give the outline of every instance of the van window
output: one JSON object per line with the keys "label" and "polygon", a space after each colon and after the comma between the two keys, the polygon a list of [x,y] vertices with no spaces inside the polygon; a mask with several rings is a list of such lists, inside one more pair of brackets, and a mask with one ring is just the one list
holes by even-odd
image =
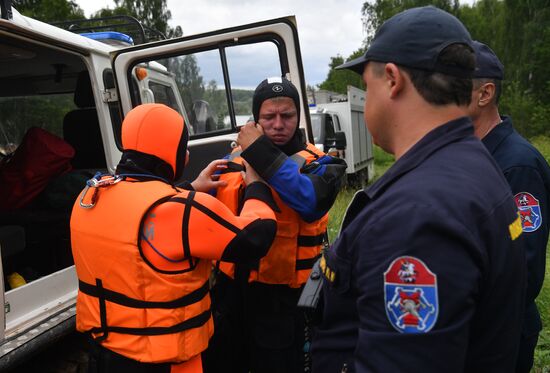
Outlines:
{"label": "van window", "polygon": [[82,56],[21,38],[15,39],[3,33],[0,37],[0,50],[9,52],[0,58],[0,229],[3,233],[0,238],[11,232],[19,232],[13,240],[0,241],[5,290],[10,290],[31,283],[35,280],[71,266],[73,262],[70,247],[69,223],[71,209],[78,195],[94,171],[90,168],[103,169],[106,163],[90,77]]}
{"label": "van window", "polygon": [[155,98],[155,102],[164,104],[181,113],[182,115],[181,109],[178,104],[175,95],[173,88],[171,86],[153,81],[149,82],[149,87],[153,93]]}
{"label": "van window", "polygon": [[177,79],[184,104],[188,110],[188,115],[191,126],[195,135],[201,135],[230,129],[230,125],[225,124],[223,119],[229,115],[228,103],[224,88],[224,76],[218,50],[208,50],[180,57],[183,67],[183,74],[176,73]]}
{"label": "van window", "polygon": [[73,93],[69,94],[56,94],[45,96],[32,96],[0,97],[0,155],[5,156],[14,151],[21,141],[28,129],[32,127],[39,127],[47,131],[60,137],[63,137],[63,131],[62,127],[64,115],[75,108],[73,100]]}
{"label": "van window", "polygon": [[[190,126],[190,133],[192,138],[204,137],[237,131],[237,126],[245,124],[252,116],[252,97],[255,87],[266,77],[283,75],[284,57],[279,55],[280,45],[266,36],[266,40],[251,40],[233,41],[214,45],[209,49],[186,51],[186,53],[151,61],[138,61],[131,69],[145,68],[148,76],[153,74],[160,79],[150,79],[147,94],[141,89],[141,98],[146,97],[154,102],[164,103],[183,114]],[[174,83],[177,89],[169,89]],[[144,77],[140,84],[149,79]]]}
{"label": "van window", "polygon": [[325,134],[326,138],[334,138],[335,136],[334,124],[333,123],[332,116],[330,115],[326,115],[325,118],[326,118],[325,127]]}
{"label": "van window", "polygon": [[311,114],[311,118],[312,130],[315,144],[321,144],[323,141],[323,130],[322,132],[323,115],[321,114]]}
{"label": "van window", "polygon": [[[271,41],[247,45],[242,45],[226,48],[226,52],[229,75],[231,83],[231,95],[236,117],[236,126],[244,125],[252,115],[252,98],[255,87],[264,79],[268,77],[272,77],[281,76],[281,67],[279,61],[278,51],[275,45]],[[227,121],[229,124],[229,117]]]}

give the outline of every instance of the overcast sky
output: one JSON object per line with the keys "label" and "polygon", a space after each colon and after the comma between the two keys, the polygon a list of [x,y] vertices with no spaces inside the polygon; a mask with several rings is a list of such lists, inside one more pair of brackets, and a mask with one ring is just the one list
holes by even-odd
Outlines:
{"label": "overcast sky", "polygon": [[[189,35],[274,18],[295,14],[298,25],[298,30],[306,80],[307,84],[316,85],[325,80],[329,70],[328,65],[331,57],[339,54],[346,57],[361,46],[364,36],[361,18],[361,7],[364,1],[358,0],[242,0],[167,0],[167,5],[172,14],[172,18],[168,23],[173,27],[180,25],[185,35]],[[84,10],[86,16],[104,7],[114,8],[114,2],[110,0],[76,0],[77,4]]]}

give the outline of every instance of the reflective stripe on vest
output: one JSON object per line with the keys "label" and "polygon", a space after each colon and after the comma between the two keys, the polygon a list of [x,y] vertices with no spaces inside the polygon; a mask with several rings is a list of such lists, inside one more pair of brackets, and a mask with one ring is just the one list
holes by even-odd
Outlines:
{"label": "reflective stripe on vest", "polygon": [[[278,228],[275,240],[267,255],[258,262],[249,265],[250,274],[249,281],[257,281],[272,284],[284,284],[293,287],[298,287],[306,282],[313,265],[319,257],[328,221],[328,214],[316,221],[308,223],[301,219],[298,213],[293,210],[284,203],[274,189],[272,189],[274,199],[282,212],[276,213]],[[227,181],[227,186],[217,190],[217,198],[223,202],[236,214],[241,207],[243,182],[240,172],[232,171],[225,171],[220,176],[220,180]],[[298,164],[300,170],[304,166],[316,160],[325,154],[309,143],[307,148],[289,157]],[[219,267],[227,276],[234,277],[235,265],[231,263],[221,262]],[[242,166],[241,150],[236,150],[230,155],[229,160]]]}
{"label": "reflective stripe on vest", "polygon": [[[90,333],[105,347],[119,354],[138,361],[156,363],[168,362],[177,363],[185,361],[201,353],[207,346],[213,331],[208,290],[208,280],[211,269],[210,261],[194,258],[193,269],[174,273],[164,273],[153,268],[144,258],[138,246],[141,223],[146,213],[156,202],[165,200],[176,194],[171,186],[158,181],[142,182],[123,182],[99,190],[96,205],[90,209],[83,209],[76,201],[71,218],[71,239],[74,260],[79,282],[79,290],[77,298],[77,330]],[[189,191],[182,191],[178,196],[189,198]],[[181,232],[174,232],[174,238],[181,240]]]}

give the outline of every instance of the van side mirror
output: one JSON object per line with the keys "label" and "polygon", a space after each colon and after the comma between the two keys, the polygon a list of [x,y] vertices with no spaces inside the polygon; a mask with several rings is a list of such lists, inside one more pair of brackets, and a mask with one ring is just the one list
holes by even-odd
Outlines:
{"label": "van side mirror", "polygon": [[324,144],[325,149],[336,148],[334,149],[341,150],[345,150],[345,149],[347,145],[346,137],[344,132],[334,132],[334,137],[328,138],[326,138],[325,145]]}

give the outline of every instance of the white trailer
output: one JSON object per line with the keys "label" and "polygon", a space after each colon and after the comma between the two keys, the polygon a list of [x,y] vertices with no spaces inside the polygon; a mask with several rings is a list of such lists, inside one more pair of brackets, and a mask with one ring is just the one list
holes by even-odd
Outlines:
{"label": "white trailer", "polygon": [[[316,146],[329,153],[333,147],[337,149],[340,156],[346,160],[348,181],[363,186],[374,176],[374,160],[372,136],[367,130],[364,119],[365,91],[352,86],[347,86],[347,100],[342,102],[318,103],[309,110],[312,120],[312,127]],[[344,132],[346,144],[344,150],[338,132]]]}

